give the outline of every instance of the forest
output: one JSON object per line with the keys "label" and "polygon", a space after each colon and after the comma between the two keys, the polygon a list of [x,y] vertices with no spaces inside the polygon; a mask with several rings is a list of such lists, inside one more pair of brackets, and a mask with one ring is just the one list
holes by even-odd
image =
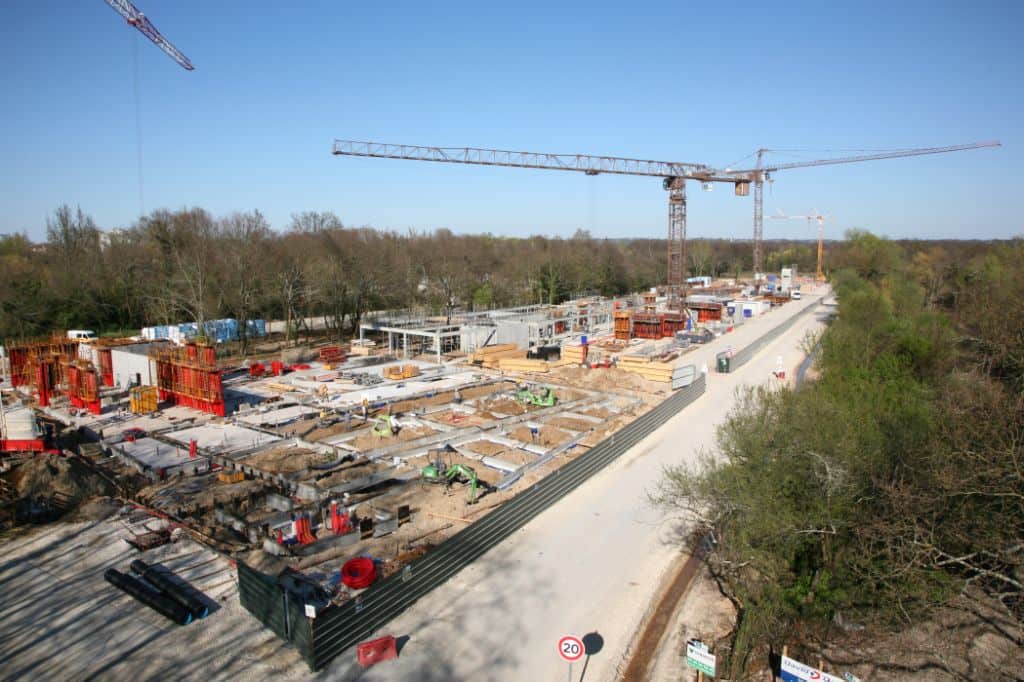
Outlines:
{"label": "forest", "polygon": [[[1024,249],[1024,239],[992,244],[966,256],[936,245],[915,249],[861,232],[848,233],[830,278],[839,312],[822,336],[805,342],[808,348],[820,344],[815,364],[819,377],[797,390],[752,389],[741,394],[728,421],[718,429],[718,451],[705,453],[700,467],[668,469],[654,499],[666,509],[682,515],[709,549],[704,560],[738,616],[725,659],[732,679],[740,679],[765,665],[760,654],[806,643],[815,653],[845,634],[851,623],[874,634],[897,632],[931,617],[936,609],[962,601],[987,604],[1014,623],[1011,633],[1024,623]],[[967,679],[1003,679],[1005,669],[992,677],[979,671]],[[1017,634],[1014,657],[1019,662],[1023,645]],[[966,630],[952,639],[970,644]],[[945,672],[964,677],[951,662]]]}
{"label": "forest", "polygon": [[[513,238],[488,234],[457,235],[448,230],[395,232],[347,227],[333,213],[305,212],[295,214],[286,230],[275,231],[257,210],[217,218],[201,208],[153,211],[128,228],[103,229],[83,210],[61,205],[47,220],[46,241],[37,244],[20,234],[0,235],[0,339],[33,337],[68,328],[89,328],[101,333],[137,333],[141,326],[221,318],[298,320],[324,315],[332,332],[341,337],[369,310],[415,308],[435,314],[542,302],[555,303],[583,293],[619,295],[663,283],[665,275],[665,241],[654,239],[606,240],[580,230],[569,239],[543,237]],[[690,240],[687,261],[689,274],[735,277],[752,269],[751,243],[744,240]],[[803,272],[814,272],[816,253],[813,242],[773,241],[766,245],[767,265],[772,272],[795,263]]]}

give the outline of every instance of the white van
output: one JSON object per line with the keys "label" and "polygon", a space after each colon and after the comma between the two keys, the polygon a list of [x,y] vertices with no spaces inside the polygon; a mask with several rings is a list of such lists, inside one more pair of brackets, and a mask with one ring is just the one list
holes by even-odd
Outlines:
{"label": "white van", "polygon": [[88,340],[96,339],[97,337],[96,333],[91,330],[69,330],[67,333],[67,339]]}
{"label": "white van", "polygon": [[797,300],[801,299],[801,293],[799,290],[795,290],[791,292],[791,299]]}

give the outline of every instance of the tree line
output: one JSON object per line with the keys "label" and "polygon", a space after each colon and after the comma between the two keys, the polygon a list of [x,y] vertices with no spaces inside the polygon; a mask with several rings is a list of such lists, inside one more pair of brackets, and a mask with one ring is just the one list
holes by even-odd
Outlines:
{"label": "tree line", "polygon": [[[128,332],[144,326],[221,318],[290,320],[290,331],[308,317],[325,317],[331,332],[339,337],[353,329],[368,310],[413,308],[432,314],[451,315],[455,310],[559,302],[583,293],[621,295],[665,282],[665,241],[656,239],[599,239],[580,229],[569,239],[543,237],[511,238],[488,234],[457,235],[446,229],[400,232],[347,227],[331,212],[296,213],[285,231],[275,231],[258,210],[215,217],[202,208],[153,211],[125,229],[102,230],[87,213],[64,205],[47,218],[46,240],[38,244],[19,234],[0,235],[0,338],[25,338],[69,328],[87,328],[102,332]],[[743,240],[690,240],[686,267],[689,274],[735,277],[751,270],[751,243]],[[795,263],[803,272],[815,269],[814,243],[778,241],[767,244],[767,266],[772,271]]]}
{"label": "tree line", "polygon": [[959,254],[942,245],[901,245],[863,232],[848,233],[832,283],[839,300],[838,315],[820,338],[819,378],[799,390],[752,390],[745,393],[717,436],[718,452],[706,453],[700,467],[668,470],[655,501],[684,515],[708,549],[705,561],[739,616],[730,642],[721,650],[730,679],[741,679],[765,664],[761,654],[808,641],[826,642],[842,633],[834,623],[855,623],[891,632],[906,627],[962,595],[991,600],[1020,623],[1024,617],[1024,240],[968,246]]}

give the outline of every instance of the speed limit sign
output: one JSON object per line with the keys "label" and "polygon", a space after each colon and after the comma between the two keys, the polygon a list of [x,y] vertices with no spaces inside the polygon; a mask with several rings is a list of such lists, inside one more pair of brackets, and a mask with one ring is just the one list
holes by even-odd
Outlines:
{"label": "speed limit sign", "polygon": [[584,656],[585,651],[583,642],[578,637],[572,636],[563,636],[558,643],[558,648],[560,656],[565,660],[571,663],[577,661]]}

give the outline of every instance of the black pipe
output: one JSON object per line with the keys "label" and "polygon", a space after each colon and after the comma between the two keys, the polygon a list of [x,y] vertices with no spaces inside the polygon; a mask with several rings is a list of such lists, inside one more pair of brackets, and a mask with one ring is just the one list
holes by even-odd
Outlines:
{"label": "black pipe", "polygon": [[137,579],[111,568],[104,573],[104,578],[110,583],[176,623],[182,625],[186,625],[192,621],[192,614],[184,607],[175,601],[153,590]]}
{"label": "black pipe", "polygon": [[194,618],[203,618],[208,615],[209,609],[203,602],[185,590],[182,586],[171,579],[164,573],[140,560],[136,559],[131,562],[130,567],[133,572],[143,577],[163,593],[188,610]]}

